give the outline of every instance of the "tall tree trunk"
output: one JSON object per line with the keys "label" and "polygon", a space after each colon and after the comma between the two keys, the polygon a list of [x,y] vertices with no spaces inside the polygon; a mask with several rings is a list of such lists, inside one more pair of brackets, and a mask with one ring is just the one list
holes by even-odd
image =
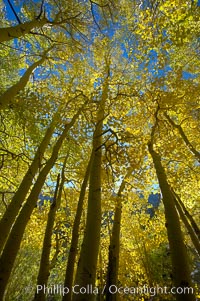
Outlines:
{"label": "tall tree trunk", "polygon": [[196,235],[193,229],[184,213],[184,212],[179,203],[178,200],[177,201],[175,194],[174,197],[175,205],[180,216],[180,217],[184,224],[188,232],[188,234],[189,234],[194,246],[200,257],[200,243],[197,236]]}
{"label": "tall tree trunk", "polygon": [[118,286],[118,272],[119,264],[120,242],[120,233],[121,223],[122,201],[122,193],[125,187],[126,183],[126,179],[130,176],[133,171],[133,168],[131,167],[122,182],[118,191],[117,196],[115,211],[114,220],[111,237],[109,249],[108,266],[107,272],[106,289],[106,301],[116,301],[118,298],[117,294],[112,294],[112,292],[110,289],[112,285]]}
{"label": "tall tree trunk", "polygon": [[173,191],[173,192],[175,195],[177,201],[181,207],[184,213],[187,217],[190,222],[193,229],[198,238],[198,239],[200,243],[200,230],[196,222],[193,217],[186,208],[184,204],[178,195]]}
{"label": "tall tree trunk", "polygon": [[[56,207],[57,209],[60,208],[62,196],[63,188],[66,180],[65,177],[65,171],[67,160],[69,156],[69,152],[65,157],[63,164],[61,175],[61,182],[59,186],[58,194],[56,200]],[[52,259],[50,263],[50,270],[54,268],[56,264],[58,255],[60,252],[60,247],[59,236],[57,232],[56,234],[55,240],[56,244],[56,249]]]}
{"label": "tall tree trunk", "polygon": [[33,210],[35,206],[40,192],[47,176],[56,161],[58,154],[63,142],[67,135],[69,130],[74,124],[82,111],[85,103],[77,112],[69,123],[65,125],[63,132],[57,141],[53,148],[52,154],[44,167],[41,171],[34,185],[26,202],[20,212],[11,231],[6,243],[0,259],[0,301],[3,301],[3,297],[13,266],[17,253],[18,252],[25,228],[28,222]]}
{"label": "tall tree trunk", "polygon": [[[76,289],[85,288],[90,287],[94,289],[95,284],[98,255],[100,241],[101,221],[101,173],[102,151],[102,139],[103,125],[105,106],[108,95],[108,76],[104,83],[101,100],[99,104],[99,109],[97,115],[97,119],[96,126],[93,137],[93,148],[94,156],[91,164],[90,179],[89,184],[88,207],[86,225],[86,227],[82,245],[75,279]],[[75,293],[73,295],[73,301],[91,301],[95,299],[95,292],[91,291],[85,294]]]}
{"label": "tall tree trunk", "polygon": [[29,190],[32,184],[34,178],[37,172],[41,165],[44,154],[49,144],[57,122],[58,117],[60,113],[60,109],[58,109],[58,112],[56,112],[50,125],[46,131],[45,135],[41,143],[36,152],[35,156],[18,189],[15,193],[13,197],[11,202],[10,202],[4,215],[0,221],[0,254],[2,250],[14,221]]}
{"label": "tall tree trunk", "polygon": [[3,93],[0,97],[0,109],[4,109],[6,107],[11,103],[12,103],[13,98],[23,89],[24,89],[29,80],[30,76],[35,68],[42,64],[45,61],[47,53],[54,47],[52,45],[50,48],[43,53],[41,59],[37,61],[30,66],[28,68],[18,82],[11,87]]}
{"label": "tall tree trunk", "polygon": [[76,258],[78,241],[79,237],[79,229],[81,218],[82,213],[85,194],[89,178],[92,159],[93,159],[93,153],[92,153],[86,170],[84,179],[81,188],[79,199],[73,226],[71,244],[68,258],[66,272],[65,278],[64,287],[67,287],[69,289],[69,293],[64,295],[62,299],[62,301],[71,301],[72,295],[72,289],[74,273],[75,260]]}
{"label": "tall tree trunk", "polygon": [[[149,151],[152,157],[157,176],[162,194],[165,211],[165,215],[167,231],[170,249],[173,271],[173,280],[175,287],[184,289],[188,287],[192,287],[188,258],[186,249],[184,243],[179,220],[178,214],[175,207],[174,198],[169,186],[165,172],[165,171],[161,163],[161,159],[159,154],[153,150],[152,142],[148,144]],[[191,291],[188,293],[176,293],[176,301],[195,301],[195,296]]]}
{"label": "tall tree trunk", "polygon": [[37,288],[35,294],[34,301],[45,301],[46,299],[46,294],[44,289],[47,285],[49,275],[50,271],[50,254],[51,248],[52,234],[57,208],[58,210],[57,203],[57,197],[59,186],[60,178],[60,174],[58,174],[56,187],[52,204],[51,204],[48,216],[46,228],[43,243],[42,256],[41,254],[40,266],[37,281]]}
{"label": "tall tree trunk", "polygon": [[120,231],[121,219],[121,215],[122,207],[121,200],[118,196],[117,201],[117,203],[115,209],[114,223],[113,226],[111,238],[109,249],[109,254],[108,261],[109,259],[108,266],[107,274],[106,289],[106,301],[116,301],[118,298],[117,294],[112,294],[110,289],[112,285],[116,285],[117,287],[118,275],[119,260],[120,242]]}
{"label": "tall tree trunk", "polygon": [[31,30],[35,28],[42,28],[46,23],[47,25],[48,21],[46,18],[40,19],[42,20],[35,19],[31,21],[26,22],[22,24],[18,24],[18,25],[5,28],[0,28],[0,43],[7,41],[9,41],[15,38],[19,38],[29,33],[30,33]]}

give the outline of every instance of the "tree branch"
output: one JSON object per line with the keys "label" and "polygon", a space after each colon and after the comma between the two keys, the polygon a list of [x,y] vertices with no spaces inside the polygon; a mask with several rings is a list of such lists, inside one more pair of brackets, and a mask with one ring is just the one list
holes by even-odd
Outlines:
{"label": "tree branch", "polygon": [[11,2],[9,1],[11,0],[7,0],[8,3],[16,18],[19,24],[23,24],[22,23],[17,14]]}
{"label": "tree branch", "polygon": [[44,0],[42,0],[40,8],[40,10],[39,15],[35,18],[38,20],[39,20],[44,10],[43,8],[44,6]]}
{"label": "tree branch", "polygon": [[193,146],[187,137],[182,128],[181,125],[176,124],[169,116],[167,113],[164,113],[165,116],[172,126],[178,129],[178,131],[186,145],[195,156],[200,163],[200,152],[197,151]]}

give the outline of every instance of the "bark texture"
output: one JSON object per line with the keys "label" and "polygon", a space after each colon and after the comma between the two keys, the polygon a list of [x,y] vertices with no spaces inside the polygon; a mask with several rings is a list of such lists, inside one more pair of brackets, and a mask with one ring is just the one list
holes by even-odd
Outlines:
{"label": "bark texture", "polygon": [[4,42],[9,41],[15,38],[19,38],[29,33],[34,28],[42,28],[46,23],[47,25],[48,21],[46,18],[44,18],[40,20],[36,19],[20,24],[18,24],[18,25],[5,28],[0,28],[0,43]]}

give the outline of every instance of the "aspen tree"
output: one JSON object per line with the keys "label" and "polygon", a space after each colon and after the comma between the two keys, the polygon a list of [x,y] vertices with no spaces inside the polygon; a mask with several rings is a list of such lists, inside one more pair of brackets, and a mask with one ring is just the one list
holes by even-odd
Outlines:
{"label": "aspen tree", "polygon": [[19,91],[23,90],[28,82],[31,75],[35,68],[36,68],[42,64],[45,60],[47,57],[47,53],[54,47],[52,46],[44,52],[41,56],[42,56],[41,59],[40,59],[31,65],[25,72],[18,82],[11,87],[3,93],[0,97],[0,109],[3,109],[10,105],[11,103],[12,105],[13,99],[19,92]]}
{"label": "aspen tree", "polygon": [[26,35],[26,34],[30,33],[31,30],[35,28],[41,28],[46,24],[48,23],[48,20],[45,18],[40,19],[36,19],[22,23],[18,24],[18,25],[5,28],[0,28],[0,43],[12,40],[15,38],[19,38]]}
{"label": "aspen tree", "polygon": [[195,233],[198,238],[198,239],[200,243],[200,230],[196,222],[191,214],[189,213],[181,199],[178,195],[178,194],[173,191],[173,192],[175,196],[176,200],[182,209],[182,210],[187,217],[190,222],[193,229]]}
{"label": "aspen tree", "polygon": [[75,217],[72,230],[72,235],[70,248],[68,258],[65,277],[64,287],[68,287],[69,291],[69,293],[64,295],[62,301],[71,301],[72,294],[72,290],[74,271],[75,261],[77,252],[77,248],[79,236],[79,229],[81,218],[83,208],[83,204],[86,190],[89,178],[92,159],[93,159],[93,153],[92,153],[86,169],[85,175],[82,184],[78,203]]}
{"label": "aspen tree", "polygon": [[180,205],[175,196],[174,195],[174,199],[175,205],[176,207],[180,217],[186,228],[194,246],[200,257],[200,243],[197,236],[196,235],[193,229],[184,213],[184,212]]}
{"label": "aspen tree", "polygon": [[[61,201],[63,187],[65,183],[65,175],[64,171],[67,163],[68,155],[65,158],[62,169],[61,180],[60,182],[60,173],[59,175],[58,173],[56,186],[53,201],[50,207],[49,213],[48,215],[47,222],[44,239],[43,243],[42,254],[41,258],[39,271],[37,281],[37,287],[41,287],[43,288],[48,285],[47,284],[50,272],[50,271],[55,263],[59,250],[56,250],[56,251],[53,258],[51,262],[50,261],[50,255],[52,238],[53,228],[57,210],[59,209]],[[36,301],[45,301],[46,299],[44,290],[42,289],[37,292],[36,288],[35,296],[33,300]]]}
{"label": "aspen tree", "polygon": [[[151,135],[151,139],[148,145],[149,152],[153,160],[154,165],[162,194],[165,211],[166,226],[167,230],[168,238],[170,249],[170,253],[172,262],[173,276],[173,280],[175,287],[181,289],[182,293],[176,293],[176,301],[195,301],[195,296],[191,289],[192,287],[188,257],[184,242],[178,215],[175,205],[174,198],[167,180],[166,174],[161,162],[161,158],[159,154],[153,149],[153,144],[154,136],[158,121],[157,117],[159,109],[159,106],[155,114],[156,121],[152,129]],[[190,290],[186,291],[189,286]]]}
{"label": "aspen tree", "polygon": [[[39,271],[37,281],[37,287],[41,287],[43,288],[48,285],[47,284],[48,279],[50,272],[50,258],[51,244],[53,227],[55,219],[57,208],[58,210],[57,203],[58,199],[57,198],[60,180],[60,174],[58,174],[57,179],[57,181],[54,195],[52,205],[51,203],[50,209],[48,215],[46,228],[43,242],[43,246],[41,258]],[[38,291],[37,293],[37,289],[35,293],[34,301],[45,301],[46,299],[46,295],[44,290],[43,289]]]}
{"label": "aspen tree", "polygon": [[38,197],[46,178],[49,172],[55,163],[57,159],[59,151],[65,138],[66,138],[68,133],[70,129],[75,123],[82,111],[87,101],[83,105],[73,117],[71,121],[65,125],[65,127],[61,135],[54,146],[51,156],[46,163],[46,164],[40,172],[38,177],[32,189],[28,198],[20,212],[14,224],[6,243],[0,259],[0,301],[2,301],[9,278],[13,267],[14,262],[18,252],[25,228],[28,222],[34,208],[36,204]]}
{"label": "aspen tree", "polygon": [[[67,28],[66,24],[70,25],[73,24],[74,26],[74,20],[79,20],[80,13],[76,10],[73,10],[73,4],[67,3],[67,5],[62,8],[63,2],[62,0],[58,0],[56,12],[53,17],[54,18],[48,19],[46,16],[44,8],[44,0],[41,0],[42,4],[41,5],[40,12],[38,16],[34,16],[31,21],[27,21],[22,23],[19,18],[15,11],[15,17],[16,17],[19,24],[12,26],[1,28],[0,29],[0,43],[7,42],[17,38],[18,39],[27,35],[28,34],[37,34],[37,32],[34,32],[33,29],[40,29],[44,27],[45,25],[49,25],[49,27],[56,26],[60,26],[65,29],[65,25],[66,26],[66,30],[67,32]],[[47,37],[43,32],[42,34],[43,36],[48,39],[48,35]],[[79,10],[83,9],[82,5]]]}
{"label": "aspen tree", "polygon": [[109,249],[109,259],[107,272],[106,287],[106,301],[116,301],[117,299],[117,294],[111,294],[110,290],[109,289],[111,285],[113,285],[117,286],[118,282],[119,257],[120,251],[120,231],[121,225],[122,203],[122,193],[125,188],[126,183],[126,179],[130,176],[133,171],[133,167],[130,167],[119,188],[117,195],[115,211],[111,237]]}
{"label": "aspen tree", "polygon": [[[56,200],[56,210],[58,210],[60,208],[62,196],[63,188],[66,180],[65,176],[65,172],[66,164],[69,156],[69,152],[65,157],[63,164],[61,175],[61,181],[60,183],[58,192]],[[56,249],[52,259],[50,263],[49,264],[49,268],[50,270],[54,268],[56,264],[57,258],[60,251],[60,245],[58,237],[56,237]]]}
{"label": "aspen tree", "polygon": [[15,193],[11,201],[8,206],[6,211],[4,215],[0,221],[0,252],[1,252],[6,240],[13,223],[21,207],[32,184],[34,178],[37,172],[41,165],[43,158],[45,152],[48,146],[55,128],[58,121],[58,117],[60,113],[60,107],[54,115],[51,123],[47,129],[45,134],[35,154],[34,158],[25,175],[19,187]]}
{"label": "aspen tree", "polygon": [[[96,124],[93,136],[93,149],[94,155],[91,164],[89,187],[88,206],[86,225],[86,227],[82,245],[75,280],[75,285],[87,288],[88,284],[89,285],[94,288],[95,286],[96,273],[98,256],[100,240],[101,220],[101,174],[102,152],[102,143],[103,125],[103,121],[105,117],[105,109],[106,101],[108,97],[109,80],[110,72],[109,68],[110,66],[110,62],[106,62],[106,77],[103,86],[103,88],[98,110]],[[94,300],[96,294],[90,293],[83,294],[73,294],[73,301],[89,301]]]}

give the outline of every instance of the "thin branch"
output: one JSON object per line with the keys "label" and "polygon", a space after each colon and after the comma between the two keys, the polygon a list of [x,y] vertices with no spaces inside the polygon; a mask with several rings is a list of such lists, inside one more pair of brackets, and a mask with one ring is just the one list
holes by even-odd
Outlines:
{"label": "thin branch", "polygon": [[44,0],[42,0],[39,14],[36,18],[38,20],[39,20],[44,10],[43,8],[44,6]]}
{"label": "thin branch", "polygon": [[11,2],[9,1],[11,0],[7,0],[8,3],[16,18],[19,24],[23,24],[22,23],[17,14]]}
{"label": "thin branch", "polygon": [[102,31],[96,19],[93,8],[94,2],[92,1],[90,1],[91,5],[91,9],[92,15],[94,22],[101,33],[102,33]]}

